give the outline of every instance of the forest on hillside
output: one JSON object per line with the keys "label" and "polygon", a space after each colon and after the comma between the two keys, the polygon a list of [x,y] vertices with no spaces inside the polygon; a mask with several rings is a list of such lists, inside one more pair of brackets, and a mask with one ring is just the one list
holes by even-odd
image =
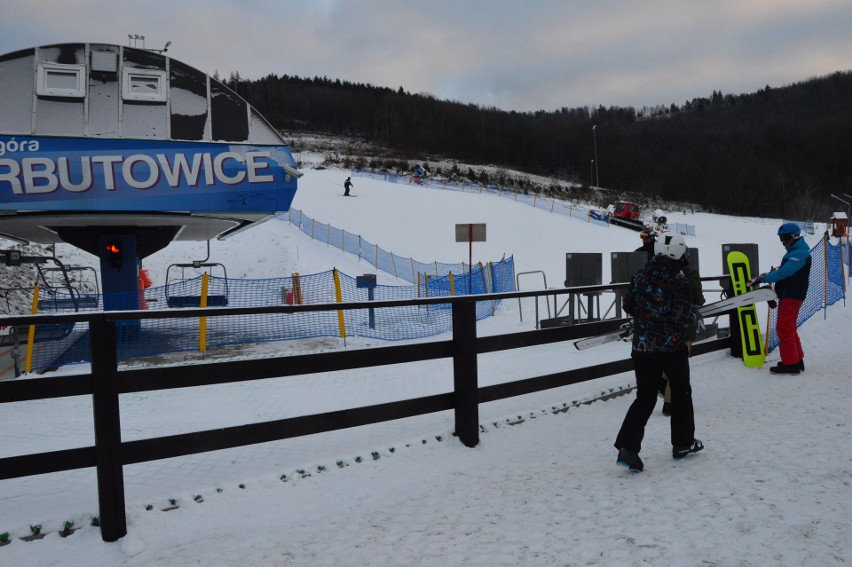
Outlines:
{"label": "forest on hillside", "polygon": [[719,213],[817,220],[826,220],[831,212],[845,207],[830,195],[852,194],[852,72],[840,72],[779,88],[766,87],[754,93],[735,95],[713,92],[710,97],[638,111],[632,107],[562,108],[554,111],[520,112],[440,100],[432,96],[330,79],[271,75],[257,80],[243,80],[234,72],[226,82],[283,133],[318,132],[350,137],[384,146],[407,158],[428,161],[430,156],[442,156],[477,164],[491,164],[589,185],[599,180],[599,186],[625,194],[692,203]]}

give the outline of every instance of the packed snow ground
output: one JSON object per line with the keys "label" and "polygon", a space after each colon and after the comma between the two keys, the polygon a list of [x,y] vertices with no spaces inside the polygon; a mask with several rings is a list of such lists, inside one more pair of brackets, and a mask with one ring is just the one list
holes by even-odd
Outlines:
{"label": "packed snow ground", "polygon": [[[98,514],[94,469],[0,481],[0,533],[9,532],[11,543],[0,548],[1,565],[373,565],[692,565],[846,565],[852,562],[852,505],[849,400],[852,395],[848,333],[852,311],[840,303],[811,319],[800,329],[806,354],[806,374],[783,377],[769,375],[768,366],[778,361],[777,350],[762,370],[748,369],[723,351],[692,359],[697,434],[707,449],[679,463],[671,460],[667,419],[657,410],[648,425],[643,452],[646,470],[635,475],[616,465],[612,442],[633,395],[552,412],[634,382],[630,373],[481,406],[481,445],[469,450],[453,438],[450,412],[302,438],[124,467],[129,534],[119,542],[104,543],[89,518]],[[609,280],[608,252],[632,250],[640,244],[635,231],[598,227],[494,196],[429,190],[354,177],[356,199],[341,198],[345,170],[306,171],[293,207],[399,254],[422,261],[467,262],[467,245],[454,243],[454,223],[486,222],[489,241],[474,244],[474,258],[486,261],[514,254],[517,273],[543,271],[549,288],[563,285],[566,252],[604,252],[604,282]],[[247,423],[448,391],[453,380],[448,360],[121,397],[122,439],[127,440]],[[334,266],[351,275],[375,271],[369,264],[306,237],[286,222],[270,221],[229,241],[213,243],[212,259],[226,263],[231,277],[265,277],[324,271]],[[0,405],[1,457],[93,444],[90,400],[72,398]],[[732,218],[708,214],[683,215],[672,210],[669,220],[695,225],[699,234],[688,243],[699,248],[702,274],[721,274],[721,243],[752,242],[760,245],[760,271],[778,263],[784,251],[774,234],[780,219]],[[482,385],[627,357],[630,345],[619,343],[579,353],[565,343],[485,355],[479,360]],[[377,346],[379,341],[326,339],[237,349],[221,356],[277,356],[310,351]],[[496,316],[478,324],[481,335],[534,329],[533,300],[504,302]],[[145,259],[156,285],[162,285],[167,263],[205,257],[204,244],[179,244]],[[36,542],[21,541],[39,523],[47,537]],[[57,534],[67,520],[81,528],[66,539]],[[543,286],[543,277],[520,279],[523,290]],[[381,284],[402,284],[379,272]]]}

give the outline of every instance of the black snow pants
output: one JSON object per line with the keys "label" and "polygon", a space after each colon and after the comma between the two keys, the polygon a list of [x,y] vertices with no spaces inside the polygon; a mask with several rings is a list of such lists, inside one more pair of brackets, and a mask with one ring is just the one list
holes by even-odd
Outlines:
{"label": "black snow pants", "polygon": [[628,410],[614,444],[617,449],[627,448],[639,453],[648,420],[653,412],[657,399],[663,372],[667,375],[672,393],[672,404],[670,421],[672,445],[676,447],[690,446],[694,437],[694,413],[690,381],[689,354],[685,345],[674,352],[659,352],[649,353],[636,351],[632,352],[637,385],[636,397]]}

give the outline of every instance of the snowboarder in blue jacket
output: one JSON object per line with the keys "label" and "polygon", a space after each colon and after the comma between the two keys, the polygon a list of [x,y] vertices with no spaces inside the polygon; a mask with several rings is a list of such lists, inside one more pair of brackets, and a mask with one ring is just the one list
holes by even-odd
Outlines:
{"label": "snowboarder in blue jacket", "polygon": [[761,274],[753,280],[753,285],[763,282],[773,284],[778,297],[777,333],[780,341],[779,351],[782,359],[777,365],[770,368],[772,374],[798,374],[804,370],[803,351],[797,329],[797,323],[799,312],[808,292],[811,266],[810,248],[802,236],[798,223],[786,222],[778,230],[778,236],[786,251],[779,268],[770,272]]}

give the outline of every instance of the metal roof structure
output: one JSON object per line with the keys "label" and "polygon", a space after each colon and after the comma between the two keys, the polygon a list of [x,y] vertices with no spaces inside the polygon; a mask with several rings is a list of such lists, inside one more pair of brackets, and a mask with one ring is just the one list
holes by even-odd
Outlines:
{"label": "metal roof structure", "polygon": [[137,236],[140,258],[166,246],[172,239],[201,241],[230,236],[290,208],[300,173],[281,135],[246,101],[223,83],[165,54],[134,47],[96,43],[71,43],[40,46],[0,56],[0,235],[14,240],[46,244],[65,241],[90,251],[99,233],[116,232]]}

